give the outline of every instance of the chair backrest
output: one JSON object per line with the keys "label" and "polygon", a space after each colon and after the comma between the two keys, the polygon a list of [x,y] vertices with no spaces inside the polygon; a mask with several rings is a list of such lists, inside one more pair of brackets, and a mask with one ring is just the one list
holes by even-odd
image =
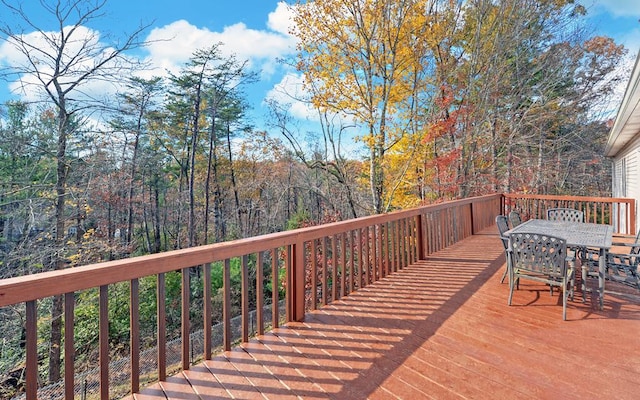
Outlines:
{"label": "chair backrest", "polygon": [[547,210],[547,219],[556,221],[579,222],[584,222],[584,213],[579,210],[571,208],[551,208]]}
{"label": "chair backrest", "polygon": [[509,231],[508,221],[507,217],[503,215],[498,215],[495,220],[500,236],[501,239],[503,243],[505,250],[508,248],[508,238],[504,234],[508,229]]}
{"label": "chair backrest", "polygon": [[[639,230],[635,238],[635,240],[629,251],[629,254],[634,255],[640,255],[640,230]],[[640,261],[636,256],[632,262],[632,263],[635,263],[636,266]]]}
{"label": "chair backrest", "polygon": [[512,228],[514,228],[522,223],[521,217],[519,213],[517,211],[513,210],[509,213],[509,217],[508,218]]}
{"label": "chair backrest", "polygon": [[567,265],[565,261],[567,253],[566,240],[558,237],[543,234],[522,232],[523,233],[510,233],[509,238],[512,254],[512,260],[514,268],[557,278],[565,276]]}

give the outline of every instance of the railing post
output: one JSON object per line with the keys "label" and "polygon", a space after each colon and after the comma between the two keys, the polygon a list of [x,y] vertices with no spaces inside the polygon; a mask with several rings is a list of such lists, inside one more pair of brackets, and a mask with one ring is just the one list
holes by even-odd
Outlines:
{"label": "railing post", "polygon": [[471,203],[469,204],[470,212],[470,223],[471,235],[473,235],[475,234],[475,230],[474,211],[475,203]]}
{"label": "railing post", "polygon": [[288,247],[287,256],[287,289],[286,293],[287,299],[287,322],[295,321],[300,322],[304,320],[305,309],[305,279],[304,256],[304,242],[298,242]]}
{"label": "railing post", "polygon": [[416,218],[416,224],[417,224],[416,228],[417,254],[418,260],[423,260],[425,257],[425,248],[426,244],[424,241],[424,235],[425,229],[423,221],[423,214],[418,214]]}
{"label": "railing post", "polygon": [[630,213],[630,224],[631,228],[630,229],[630,233],[635,234],[636,234],[637,230],[636,223],[636,201],[632,200],[629,205]]}

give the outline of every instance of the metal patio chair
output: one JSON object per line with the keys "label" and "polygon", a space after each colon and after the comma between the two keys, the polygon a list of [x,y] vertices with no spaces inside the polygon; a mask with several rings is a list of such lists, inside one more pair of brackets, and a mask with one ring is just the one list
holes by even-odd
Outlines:
{"label": "metal patio chair", "polygon": [[[612,244],[616,247],[623,247],[628,248],[628,252],[607,252],[606,267],[605,279],[621,283],[631,287],[636,288],[640,291],[640,274],[639,270],[640,260],[640,232],[639,230],[633,243],[617,242]],[[585,280],[589,278],[598,278],[599,266],[599,250],[587,248],[582,261],[582,279]]]}
{"label": "metal patio chair", "polygon": [[579,210],[571,208],[551,208],[547,210],[547,219],[556,221],[577,222],[584,223],[584,213]]}
{"label": "metal patio chair", "polygon": [[[584,213],[579,210],[571,208],[551,208],[547,210],[547,219],[553,221],[560,221],[571,222],[584,223]],[[571,248],[570,250],[575,253],[576,257],[585,258],[586,248]]]}
{"label": "metal patio chair", "polygon": [[498,229],[500,236],[502,242],[504,247],[506,259],[506,267],[504,271],[500,282],[503,283],[505,278],[506,277],[510,267],[510,255],[508,250],[509,242],[509,238],[503,234],[508,230],[509,230],[508,221],[507,217],[503,215],[498,215],[495,219],[496,225]]}
{"label": "metal patio chair", "polygon": [[508,219],[512,229],[516,227],[522,223],[522,220],[520,215],[517,211],[513,210],[509,213]]}
{"label": "metal patio chair", "polygon": [[526,279],[543,283],[550,285],[552,296],[554,286],[560,287],[563,298],[563,320],[566,320],[566,310],[567,296],[573,300],[574,275],[574,257],[567,257],[567,247],[565,239],[553,236],[529,232],[511,233],[509,237],[509,251],[511,255],[510,290],[507,304],[511,306],[514,287],[519,288],[519,279]]}

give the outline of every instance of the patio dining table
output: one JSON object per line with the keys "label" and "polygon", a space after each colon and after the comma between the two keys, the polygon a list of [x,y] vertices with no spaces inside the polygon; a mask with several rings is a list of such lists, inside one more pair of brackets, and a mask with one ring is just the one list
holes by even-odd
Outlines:
{"label": "patio dining table", "polygon": [[[584,223],[561,221],[556,221],[541,219],[531,219],[504,233],[506,236],[516,232],[524,232],[537,233],[555,236],[565,239],[568,246],[572,247],[581,248],[587,247],[599,250],[598,288],[599,302],[600,309],[603,309],[604,299],[604,292],[606,265],[606,254],[612,245],[613,227],[610,225],[590,223]],[[586,294],[586,265],[582,265],[582,293],[584,302]]]}

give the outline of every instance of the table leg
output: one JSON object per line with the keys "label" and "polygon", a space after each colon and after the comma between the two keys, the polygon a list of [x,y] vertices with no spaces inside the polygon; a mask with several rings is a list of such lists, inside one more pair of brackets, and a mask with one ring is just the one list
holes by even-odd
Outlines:
{"label": "table leg", "polygon": [[606,259],[607,255],[606,254],[607,250],[604,248],[600,249],[599,261],[598,284],[598,288],[599,300],[600,310],[603,310],[604,296],[605,275],[606,269]]}

